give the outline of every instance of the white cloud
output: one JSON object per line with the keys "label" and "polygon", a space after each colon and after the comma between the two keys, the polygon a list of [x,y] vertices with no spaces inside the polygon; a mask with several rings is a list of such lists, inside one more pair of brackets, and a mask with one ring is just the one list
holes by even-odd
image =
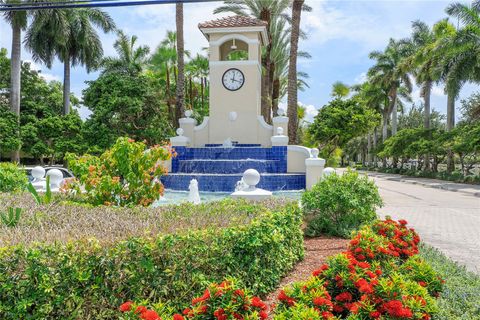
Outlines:
{"label": "white cloud", "polygon": [[365,82],[366,82],[367,78],[367,72],[363,72],[357,76],[354,80],[354,83],[357,84],[361,84]]}
{"label": "white cloud", "polygon": [[[140,20],[144,22],[143,27],[139,30],[136,24],[134,30],[128,27],[124,28],[127,33],[138,35],[140,40],[145,42],[145,44],[149,45],[152,51],[156,48],[166,35],[167,30],[175,31],[175,5],[162,5],[160,6],[143,6],[135,8],[131,13],[137,21]],[[218,7],[220,3],[214,2],[213,3],[189,4],[184,4],[184,27],[185,49],[190,51],[194,55],[201,52],[203,48],[208,46],[208,42],[198,28],[198,24],[201,22],[219,18],[233,14],[213,14],[214,9]]]}
{"label": "white cloud", "polygon": [[30,65],[30,69],[35,71],[39,72],[40,77],[47,81],[47,82],[54,81],[61,81],[62,79],[63,78],[58,75],[50,73],[45,73],[43,72],[43,68],[38,64],[31,60],[27,60],[29,59],[23,61],[26,63],[29,63]]}
{"label": "white cloud", "polygon": [[303,106],[305,109],[305,121],[310,123],[313,122],[315,116],[318,114],[319,110],[313,105],[305,105],[301,102],[299,102],[299,105]]}

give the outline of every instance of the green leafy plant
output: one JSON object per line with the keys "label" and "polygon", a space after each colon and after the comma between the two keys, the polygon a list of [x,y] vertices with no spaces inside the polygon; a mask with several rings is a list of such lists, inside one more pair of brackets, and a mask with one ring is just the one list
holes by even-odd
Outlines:
{"label": "green leafy plant", "polygon": [[24,190],[28,183],[28,179],[25,171],[19,168],[17,164],[13,163],[0,163],[0,192],[11,192],[20,191]]}
{"label": "green leafy plant", "polygon": [[[114,146],[99,157],[86,154],[80,157],[72,154],[67,155],[69,167],[79,180],[67,181],[63,189],[67,194],[74,195],[84,201],[93,205],[107,205],[126,206],[135,205],[148,206],[161,197],[164,189],[159,179],[167,171],[160,163],[171,158],[172,153],[169,147],[155,146],[147,149],[146,143],[137,142],[127,138],[119,138]],[[81,192],[83,187],[86,192]]]}
{"label": "green leafy plant", "polygon": [[7,213],[1,212],[0,211],[0,216],[2,223],[3,224],[8,227],[16,227],[19,223],[22,211],[22,208],[14,208],[10,207],[7,209]]}
{"label": "green leafy plant", "polygon": [[50,204],[52,201],[52,193],[50,183],[50,177],[48,174],[46,177],[46,190],[44,194],[42,195],[41,196],[30,182],[27,186],[27,189],[34,199],[37,204],[40,205]]}
{"label": "green leafy plant", "polygon": [[322,234],[327,234],[339,236],[348,237],[351,231],[357,229],[360,225],[368,223],[376,219],[376,209],[383,204],[377,188],[374,183],[366,177],[360,177],[358,173],[354,171],[348,171],[341,175],[333,174],[325,178],[317,184],[310,190],[305,192],[302,197],[302,204],[306,219],[308,223],[306,233],[309,236],[316,236]]}
{"label": "green leafy plant", "polygon": [[[129,299],[169,302],[172,306],[179,308],[187,304],[211,282],[220,282],[229,277],[239,279],[252,294],[261,296],[270,292],[278,285],[281,279],[303,256],[302,214],[296,203],[290,203],[283,207],[269,209],[260,204],[250,204],[244,206],[253,216],[248,224],[234,224],[228,227],[213,227],[200,230],[136,237],[124,241],[102,244],[93,239],[46,244],[42,243],[3,247],[0,252],[0,320],[19,319],[115,319],[118,315],[117,306]],[[212,206],[205,205],[204,210],[212,210]],[[240,206],[245,202],[236,201]]]}

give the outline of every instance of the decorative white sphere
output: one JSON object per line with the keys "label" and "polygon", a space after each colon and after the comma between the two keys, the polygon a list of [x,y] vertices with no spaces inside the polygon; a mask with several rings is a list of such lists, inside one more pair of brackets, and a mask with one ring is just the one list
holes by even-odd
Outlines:
{"label": "decorative white sphere", "polygon": [[176,131],[177,135],[179,136],[183,136],[184,132],[184,129],[180,128],[179,127]]}
{"label": "decorative white sphere", "polygon": [[260,175],[258,171],[254,169],[249,169],[245,171],[243,175],[243,181],[250,187],[254,187],[259,183],[260,179]]}
{"label": "decorative white sphere", "polygon": [[189,118],[193,115],[193,111],[191,110],[187,110],[185,111],[185,115],[188,119]]}
{"label": "decorative white sphere", "polygon": [[33,168],[31,172],[32,177],[36,179],[41,179],[45,177],[45,170],[44,168],[40,166],[37,166]]}
{"label": "decorative white sphere", "polygon": [[325,177],[330,175],[336,173],[335,169],[330,167],[328,167],[324,169],[323,174]]}
{"label": "decorative white sphere", "polygon": [[47,176],[51,177],[50,178],[50,184],[53,186],[60,186],[60,185],[63,180],[63,175],[61,171],[57,169],[52,169],[47,172]]}
{"label": "decorative white sphere", "polygon": [[282,136],[284,132],[284,129],[282,127],[278,127],[277,130],[277,135]]}
{"label": "decorative white sphere", "polygon": [[311,152],[312,158],[318,158],[319,153],[319,149],[315,148],[311,149]]}
{"label": "decorative white sphere", "polygon": [[238,115],[237,114],[237,113],[233,111],[229,113],[229,120],[232,121],[232,122],[236,120]]}
{"label": "decorative white sphere", "polygon": [[286,114],[286,109],[283,107],[279,107],[277,113],[279,116],[285,116]]}

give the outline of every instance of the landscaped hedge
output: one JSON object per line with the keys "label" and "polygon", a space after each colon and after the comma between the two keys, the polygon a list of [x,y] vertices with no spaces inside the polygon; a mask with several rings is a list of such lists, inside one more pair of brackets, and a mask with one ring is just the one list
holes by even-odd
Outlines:
{"label": "landscaped hedge", "polygon": [[39,244],[26,247],[21,245],[0,248],[0,319],[112,319],[117,317],[116,309],[122,303],[128,300],[168,301],[174,306],[185,304],[211,281],[220,282],[229,275],[240,279],[253,294],[266,294],[276,287],[281,279],[303,255],[302,215],[296,204],[291,203],[283,207],[270,210],[265,207],[264,212],[253,216],[250,224],[163,235],[153,238],[135,238],[112,245],[101,245],[95,240],[77,241],[65,244]]}

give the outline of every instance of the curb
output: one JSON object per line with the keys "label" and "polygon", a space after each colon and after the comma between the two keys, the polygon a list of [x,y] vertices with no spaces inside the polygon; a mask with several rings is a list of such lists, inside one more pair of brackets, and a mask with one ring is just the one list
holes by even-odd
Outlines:
{"label": "curb", "polygon": [[[401,182],[416,185],[437,189],[439,189],[452,192],[456,192],[480,198],[480,191],[465,191],[452,188],[447,184],[432,184],[419,181],[414,181],[407,179],[403,178],[402,176],[398,175],[398,177],[378,176],[377,177],[385,180]],[[382,173],[367,171],[359,171],[360,173],[364,173],[375,178],[375,174],[384,174]]]}

